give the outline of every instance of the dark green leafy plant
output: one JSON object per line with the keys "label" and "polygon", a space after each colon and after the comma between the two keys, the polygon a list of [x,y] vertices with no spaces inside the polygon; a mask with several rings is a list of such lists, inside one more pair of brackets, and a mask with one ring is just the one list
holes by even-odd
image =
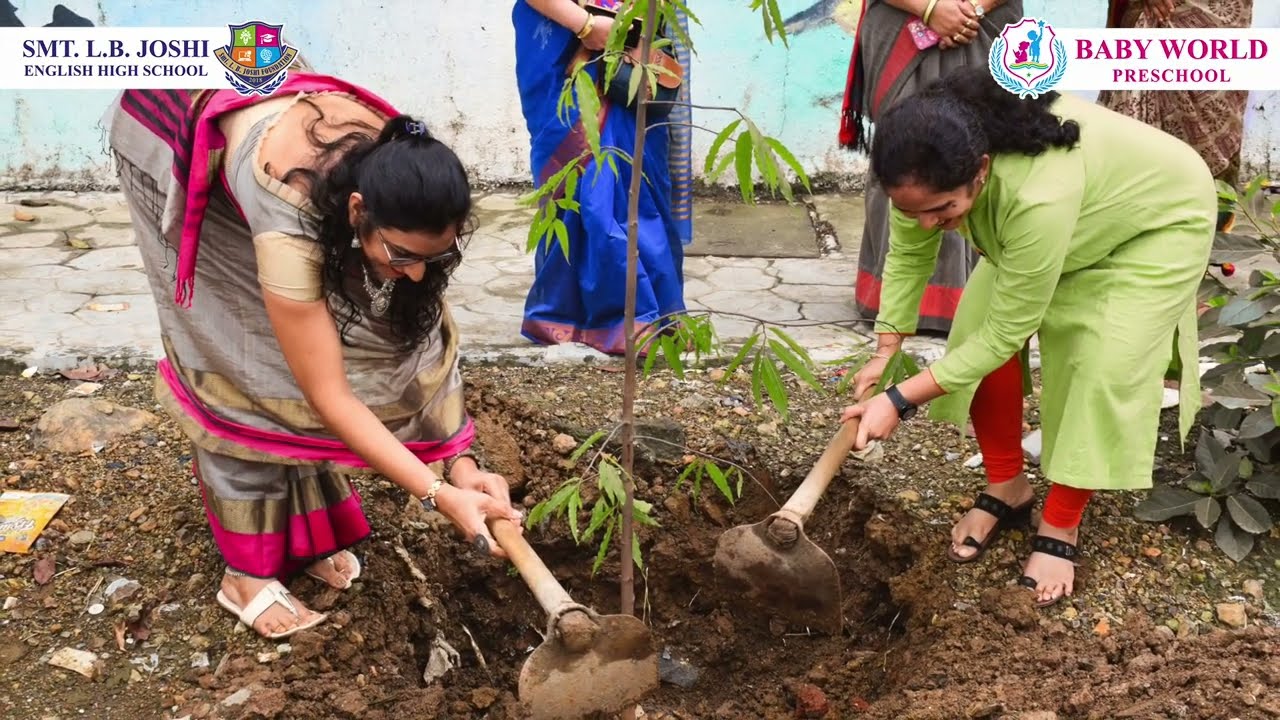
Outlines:
{"label": "dark green leafy plant", "polygon": [[1216,543],[1229,557],[1238,562],[1248,555],[1254,547],[1256,536],[1270,532],[1275,521],[1259,499],[1280,500],[1280,476],[1274,473],[1258,474],[1246,451],[1229,451],[1212,431],[1203,430],[1195,452],[1196,471],[1184,481],[1181,487],[1169,485],[1158,486],[1151,495],[1137,506],[1135,514],[1138,519],[1151,522],[1163,522],[1181,516],[1193,515],[1201,527],[1214,533]]}
{"label": "dark green leafy plant", "polygon": [[1201,357],[1215,364],[1202,374],[1202,386],[1212,403],[1200,414],[1201,434],[1195,453],[1196,471],[1179,486],[1159,486],[1135,509],[1138,519],[1155,522],[1192,514],[1204,529],[1213,531],[1217,545],[1230,557],[1239,562],[1255,548],[1256,538],[1270,532],[1274,523],[1266,502],[1280,500],[1280,477],[1272,467],[1280,457],[1280,335],[1280,280],[1272,271],[1253,271],[1245,283],[1230,281],[1239,263],[1268,253],[1280,260],[1280,202],[1267,198],[1267,184],[1260,178],[1250,183],[1240,195],[1227,185],[1219,184],[1220,212],[1242,216],[1246,232],[1234,232],[1231,224],[1216,236],[1208,270],[1197,299],[1207,310],[1199,318],[1201,341],[1215,340],[1201,348]]}

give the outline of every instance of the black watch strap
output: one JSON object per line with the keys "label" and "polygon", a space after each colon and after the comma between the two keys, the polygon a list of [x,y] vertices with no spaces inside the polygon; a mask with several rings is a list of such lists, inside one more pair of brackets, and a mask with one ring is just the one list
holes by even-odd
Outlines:
{"label": "black watch strap", "polygon": [[901,420],[908,420],[912,418],[917,410],[917,406],[907,400],[896,386],[891,386],[884,392],[894,406]]}

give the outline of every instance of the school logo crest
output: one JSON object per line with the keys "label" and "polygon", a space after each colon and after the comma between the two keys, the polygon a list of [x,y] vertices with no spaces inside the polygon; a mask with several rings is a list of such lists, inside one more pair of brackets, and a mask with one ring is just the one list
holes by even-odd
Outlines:
{"label": "school logo crest", "polygon": [[993,42],[989,55],[989,68],[994,79],[1005,89],[1024,98],[1035,97],[1048,92],[1062,80],[1067,64],[1067,53],[1065,45],[1058,37],[1053,26],[1040,19],[1023,17],[1019,23],[1006,25],[1000,36]]}
{"label": "school logo crest", "polygon": [[262,22],[251,22],[239,25],[229,25],[231,40],[229,45],[215,49],[214,54],[225,69],[226,78],[233,88],[242,95],[259,94],[266,96],[277,90],[287,77],[287,69],[297,56],[297,50],[284,44],[281,36],[283,25],[274,25]]}

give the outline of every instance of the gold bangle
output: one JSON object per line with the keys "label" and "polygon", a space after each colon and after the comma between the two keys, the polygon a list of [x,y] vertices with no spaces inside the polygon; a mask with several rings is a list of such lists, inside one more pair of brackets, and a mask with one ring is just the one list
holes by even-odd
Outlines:
{"label": "gold bangle", "polygon": [[922,20],[925,25],[928,25],[932,14],[939,0],[930,0],[922,16]]}
{"label": "gold bangle", "polygon": [[588,17],[582,28],[575,34],[578,39],[585,39],[591,32],[593,28],[595,18],[595,14],[588,13]]}

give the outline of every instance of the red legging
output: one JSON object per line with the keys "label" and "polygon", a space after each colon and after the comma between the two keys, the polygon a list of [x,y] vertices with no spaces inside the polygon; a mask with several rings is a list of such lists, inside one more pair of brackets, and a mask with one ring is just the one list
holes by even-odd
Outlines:
{"label": "red legging", "polygon": [[[989,484],[1008,482],[1023,472],[1024,457],[1021,442],[1022,434],[1023,401],[1022,372],[1019,358],[1016,356],[983,379],[976,392],[971,407],[971,415],[978,444],[982,453]],[[1043,515],[1044,521],[1055,527],[1066,529],[1077,527],[1093,491],[1074,488],[1053,483],[1046,499]]]}

